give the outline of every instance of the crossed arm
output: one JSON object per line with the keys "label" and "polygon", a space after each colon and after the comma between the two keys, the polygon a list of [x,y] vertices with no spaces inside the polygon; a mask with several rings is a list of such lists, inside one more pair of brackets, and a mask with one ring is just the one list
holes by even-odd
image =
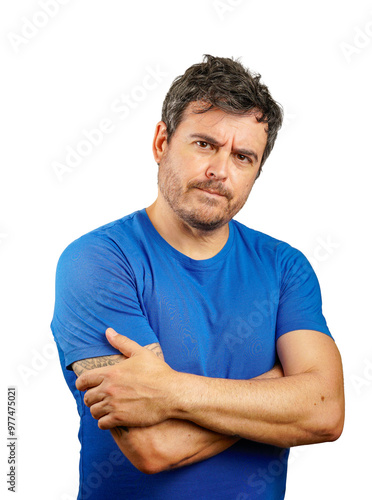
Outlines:
{"label": "crossed arm", "polygon": [[336,440],[342,432],[344,416],[344,401],[341,359],[334,341],[320,332],[302,330],[285,334],[278,340],[277,350],[284,373],[284,378],[278,368],[256,379],[246,380],[215,379],[177,372],[171,369],[162,358],[160,347],[151,344],[153,352],[120,335],[113,336],[108,329],[107,336],[111,344],[122,352],[124,356],[110,357],[115,364],[98,370],[87,371],[87,360],[84,367],[83,362],[74,363],[73,368],[79,376],[76,385],[79,390],[87,390],[84,400],[101,429],[109,429],[121,450],[135,466],[144,472],[151,473],[188,464],[217,454],[234,444],[240,437],[284,447]]}
{"label": "crossed arm", "polygon": [[[239,437],[233,437],[212,431],[186,420],[176,419],[168,419],[158,424],[144,427],[129,427],[121,425],[110,428],[111,433],[116,443],[124,455],[141,471],[150,474],[191,464],[211,457],[223,451],[238,441]],[[78,377],[88,370],[113,366],[125,361],[127,357],[123,355],[110,355],[73,362],[72,368]],[[259,378],[280,377],[284,375],[279,364]],[[144,346],[159,358],[164,359],[159,342]]]}
{"label": "crossed arm", "polygon": [[[149,474],[155,473],[165,470],[179,467],[203,460],[223,451],[236,442],[240,438],[234,438],[210,431],[186,420],[168,419],[160,423],[144,427],[131,427],[120,425],[110,428],[111,433],[120,450],[132,463],[136,467],[143,472]],[[128,357],[122,355],[112,355],[83,360],[73,363],[72,368],[78,377],[87,370],[117,365],[124,362]],[[164,359],[159,342],[144,346],[158,357]]]}

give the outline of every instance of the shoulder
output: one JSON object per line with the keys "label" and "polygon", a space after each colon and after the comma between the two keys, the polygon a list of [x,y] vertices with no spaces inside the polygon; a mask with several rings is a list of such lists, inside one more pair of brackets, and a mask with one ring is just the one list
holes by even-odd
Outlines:
{"label": "shoulder", "polygon": [[238,244],[243,244],[250,248],[252,252],[255,252],[258,256],[270,258],[275,260],[279,259],[279,260],[288,258],[292,256],[297,257],[303,257],[303,254],[297,249],[293,247],[288,243],[284,241],[254,229],[248,227],[240,222],[233,220],[234,228],[238,236]]}
{"label": "shoulder", "polygon": [[135,277],[141,270],[142,253],[141,244],[143,236],[139,233],[145,233],[142,227],[141,216],[141,211],[139,211],[99,227],[81,236],[68,245],[59,257],[56,270],[56,286],[70,289],[74,287],[84,290],[88,288],[93,284],[108,282],[126,277],[131,282],[135,282]]}
{"label": "shoulder", "polygon": [[101,226],[81,236],[73,241],[65,248],[60,257],[59,261],[59,265],[64,265],[69,262],[74,265],[79,265],[84,263],[89,264],[92,260],[97,261],[111,259],[117,256],[121,258],[125,255],[126,251],[130,252],[138,241],[138,234],[141,230],[141,226],[140,215],[142,211],[138,211],[131,214]]}
{"label": "shoulder", "polygon": [[245,251],[249,253],[250,257],[264,267],[267,273],[270,268],[280,282],[286,282],[289,277],[300,276],[306,277],[314,274],[311,264],[302,252],[285,241],[278,239],[259,231],[250,228],[236,221],[233,221],[235,229],[238,235],[237,240],[237,245],[241,245],[245,247]]}

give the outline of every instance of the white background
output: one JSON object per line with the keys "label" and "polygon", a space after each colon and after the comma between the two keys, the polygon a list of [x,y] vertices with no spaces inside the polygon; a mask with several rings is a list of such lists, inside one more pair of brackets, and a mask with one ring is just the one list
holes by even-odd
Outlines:
{"label": "white background", "polygon": [[[285,107],[286,122],[246,206],[236,218],[249,226],[286,241],[303,251],[314,265],[321,285],[326,319],[341,351],[344,363],[347,410],[344,433],[337,442],[294,449],[288,476],[286,500],[344,498],[364,499],[370,496],[371,454],[372,341],[370,320],[371,302],[371,173],[372,3],[367,1],[316,0],[306,3],[295,0],[147,1],[92,0],[50,1],[49,15],[40,6],[48,1],[20,0],[1,3],[1,101],[0,254],[2,359],[1,392],[1,496],[6,492],[7,451],[6,444],[6,386],[16,385],[18,390],[18,498],[24,500],[72,500],[76,497],[78,473],[78,421],[75,403],[63,380],[49,326],[53,312],[55,267],[60,253],[72,240],[92,229],[152,203],[156,195],[156,166],[151,153],[152,135],[161,110],[162,101],[173,79],[193,63],[200,62],[203,54],[240,57],[244,65],[261,74],[275,99]],[[67,150],[79,148],[85,155],[78,165],[58,177],[53,167],[55,161],[66,164]],[[111,124],[101,143],[84,150],[84,131],[95,129],[104,121]],[[132,110],[117,112],[115,107],[122,94],[131,96]],[[157,81],[147,74],[158,73]]]}

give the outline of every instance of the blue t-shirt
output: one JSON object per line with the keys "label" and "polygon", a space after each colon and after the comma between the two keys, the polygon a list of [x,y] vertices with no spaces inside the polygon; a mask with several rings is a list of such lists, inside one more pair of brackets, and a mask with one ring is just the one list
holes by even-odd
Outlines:
{"label": "blue t-shirt", "polygon": [[144,209],[86,234],[68,246],[60,258],[57,269],[55,309],[51,327],[57,344],[64,376],[76,400],[81,421],[79,435],[81,443],[79,500],[131,499],[172,500],[228,500],[278,500],[284,498],[288,456],[289,450],[242,439],[224,452],[202,462],[153,475],[142,474],[120,452],[109,431],[101,431],[83,401],[83,394],[75,389],[76,376],[71,370],[71,363],[82,359],[119,353],[105,339],[105,329],[111,327],[142,345],[160,342],[166,362],[175,370],[211,377],[247,379],[260,375],[274,367],[276,356],[276,340],[285,333],[301,329],[316,330],[330,336],[322,311],[320,289],[314,272],[303,254],[289,245],[234,221],[229,222],[229,238],[222,250],[209,260],[194,260],[179,252],[167,243],[154,228]]}

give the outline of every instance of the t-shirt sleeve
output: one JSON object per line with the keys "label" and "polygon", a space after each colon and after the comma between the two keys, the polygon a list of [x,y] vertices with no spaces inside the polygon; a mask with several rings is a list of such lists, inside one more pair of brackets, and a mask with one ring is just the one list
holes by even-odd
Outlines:
{"label": "t-shirt sleeve", "polygon": [[322,304],[321,293],[318,280],[314,271],[306,257],[299,251],[287,245],[283,245],[280,252],[280,260],[281,276],[279,301],[277,317],[276,336],[276,340],[282,335],[291,331],[304,329],[309,330],[315,330],[332,337],[322,312]]}
{"label": "t-shirt sleeve", "polygon": [[93,234],[89,234],[80,238],[68,246],[59,259],[56,274],[56,292],[54,313],[51,328],[58,347],[63,352],[66,368],[71,369],[72,362],[93,357],[120,353],[110,345],[105,336],[106,329],[111,326],[119,333],[127,336],[141,345],[145,345],[159,341],[148,322],[145,314],[140,305],[135,275],[124,254],[114,241]]}

